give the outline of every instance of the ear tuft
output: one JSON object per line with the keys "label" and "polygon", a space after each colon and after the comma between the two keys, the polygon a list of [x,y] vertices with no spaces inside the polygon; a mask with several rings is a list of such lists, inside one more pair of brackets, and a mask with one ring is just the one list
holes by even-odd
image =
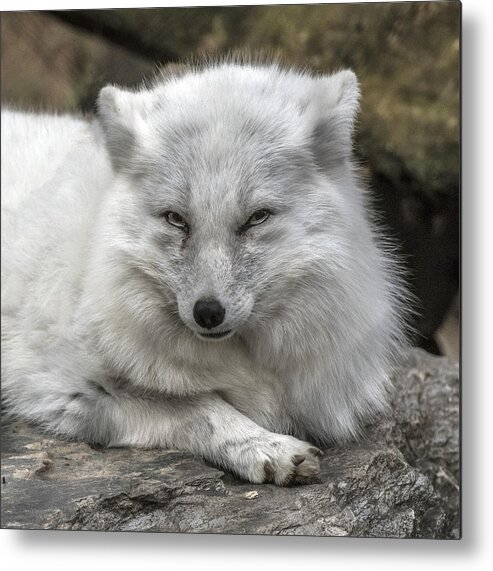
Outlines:
{"label": "ear tuft", "polygon": [[137,95],[113,86],[106,86],[100,92],[97,104],[100,121],[113,166],[116,171],[128,170],[131,164],[131,158],[135,150],[136,139],[137,135],[133,119],[132,104]]}
{"label": "ear tuft", "polygon": [[352,128],[359,109],[360,91],[359,84],[356,75],[350,70],[343,70],[332,76],[332,81],[338,92],[338,99],[337,106],[339,110],[346,118]]}
{"label": "ear tuft", "polygon": [[128,106],[133,94],[111,85],[102,88],[98,98],[98,109],[101,114],[120,114],[124,112]]}
{"label": "ear tuft", "polygon": [[360,92],[357,78],[353,71],[349,70],[342,70],[325,78],[332,83],[334,89],[338,94],[338,103],[342,104],[349,101],[357,104],[359,99]]}
{"label": "ear tuft", "polygon": [[314,153],[323,168],[329,168],[350,157],[352,150],[352,135],[355,121],[359,108],[360,91],[358,81],[355,74],[350,70],[344,70],[316,80],[316,113],[315,126],[313,134],[313,145]]}

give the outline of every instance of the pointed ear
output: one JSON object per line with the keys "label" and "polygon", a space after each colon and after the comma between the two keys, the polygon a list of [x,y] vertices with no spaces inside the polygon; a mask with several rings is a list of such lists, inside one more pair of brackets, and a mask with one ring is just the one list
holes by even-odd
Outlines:
{"label": "pointed ear", "polygon": [[313,151],[318,164],[323,168],[329,168],[341,163],[345,159],[350,158],[352,151],[352,137],[355,121],[359,107],[360,92],[357,79],[354,73],[348,69],[334,74],[316,79],[312,96],[314,119],[314,126],[312,134],[313,142]]}
{"label": "pointed ear", "polygon": [[98,113],[109,153],[115,170],[120,171],[131,171],[137,160],[138,153],[144,141],[144,136],[149,129],[146,119],[154,104],[154,98],[152,92],[135,92],[125,91],[113,86],[107,86],[101,90],[98,100]]}

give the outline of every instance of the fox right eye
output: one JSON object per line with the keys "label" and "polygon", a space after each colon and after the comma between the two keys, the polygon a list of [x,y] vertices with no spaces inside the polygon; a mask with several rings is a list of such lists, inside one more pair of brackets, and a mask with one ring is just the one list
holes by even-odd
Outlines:
{"label": "fox right eye", "polygon": [[174,226],[183,230],[188,233],[189,227],[185,219],[179,214],[175,212],[171,211],[166,211],[163,216],[170,225]]}

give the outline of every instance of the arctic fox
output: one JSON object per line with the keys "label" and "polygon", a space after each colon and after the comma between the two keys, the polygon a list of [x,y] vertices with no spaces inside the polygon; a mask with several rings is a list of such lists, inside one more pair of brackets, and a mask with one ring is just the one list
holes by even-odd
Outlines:
{"label": "arctic fox", "polygon": [[382,245],[370,216],[352,158],[352,135],[360,91],[351,70],[319,77],[270,65],[219,63],[166,76],[134,92],[108,86],[101,90],[96,120],[5,111],[2,115],[2,394],[10,413],[66,437],[113,446],[177,448],[195,453],[252,482],[299,483],[319,472],[319,447],[356,437],[363,423],[386,409],[390,369],[403,341],[403,289],[391,256]]}

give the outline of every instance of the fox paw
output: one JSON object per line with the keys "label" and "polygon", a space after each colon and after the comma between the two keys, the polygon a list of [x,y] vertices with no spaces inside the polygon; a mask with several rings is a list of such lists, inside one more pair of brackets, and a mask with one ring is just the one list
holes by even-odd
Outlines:
{"label": "fox paw", "polygon": [[293,454],[289,453],[285,455],[275,456],[264,462],[265,483],[273,482],[278,485],[282,485],[299,484],[304,483],[320,473],[319,457],[323,454],[321,450],[307,443],[299,441],[296,452]]}
{"label": "fox paw", "polygon": [[311,444],[286,435],[272,434],[266,438],[256,439],[247,446],[243,444],[239,450],[233,469],[242,477],[254,483],[272,483],[283,486],[306,483],[320,472],[319,458],[323,455],[321,450]]}

